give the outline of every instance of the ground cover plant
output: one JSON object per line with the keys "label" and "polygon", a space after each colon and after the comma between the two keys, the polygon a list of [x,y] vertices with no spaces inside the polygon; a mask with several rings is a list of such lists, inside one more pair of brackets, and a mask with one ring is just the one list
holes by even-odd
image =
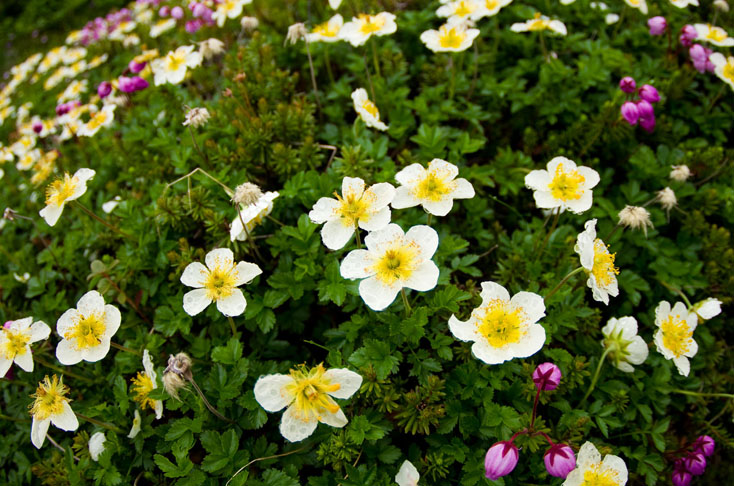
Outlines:
{"label": "ground cover plant", "polygon": [[[0,85],[0,298],[1,484],[328,486],[481,484],[586,486],[727,484],[734,471],[734,383],[731,323],[734,203],[734,37],[734,16],[725,0],[627,0],[623,2],[551,1],[235,0],[191,2],[138,0],[92,19],[74,2],[66,33],[44,49],[14,44],[1,64],[10,66]],[[19,35],[34,25],[30,14],[19,17]]]}

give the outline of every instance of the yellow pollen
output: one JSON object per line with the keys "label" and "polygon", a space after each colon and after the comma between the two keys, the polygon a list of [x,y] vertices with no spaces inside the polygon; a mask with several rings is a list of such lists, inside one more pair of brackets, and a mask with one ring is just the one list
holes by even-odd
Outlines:
{"label": "yellow pollen", "polygon": [[360,220],[365,220],[369,218],[369,209],[375,197],[369,192],[364,192],[361,198],[357,199],[354,194],[348,194],[345,199],[334,193],[340,205],[337,211],[341,218],[342,224],[347,227],[353,227],[357,225]]}
{"label": "yellow pollen", "polygon": [[4,332],[7,340],[5,343],[4,349],[0,348],[0,355],[4,355],[6,359],[10,360],[17,356],[23,356],[26,352],[26,347],[30,339],[30,335],[22,332],[15,332],[5,328]]}
{"label": "yellow pollen", "polygon": [[566,173],[560,163],[556,169],[555,174],[549,186],[551,194],[554,198],[562,201],[577,200],[582,197],[581,185],[585,182],[585,178],[577,170],[573,169]]}
{"label": "yellow pollen", "polygon": [[490,345],[495,348],[501,348],[509,344],[517,343],[526,333],[524,323],[526,319],[524,312],[520,308],[512,309],[509,305],[509,303],[499,299],[489,300],[488,304],[476,310],[474,314],[477,319],[477,329],[480,334],[485,337]]}
{"label": "yellow pollen", "polygon": [[235,0],[226,0],[225,4],[222,7],[225,13],[228,13],[234,10],[237,5],[237,1]]}
{"label": "yellow pollen", "polygon": [[498,7],[499,5],[499,1],[497,0],[486,0],[485,5],[488,10],[492,10]]}
{"label": "yellow pollen", "polygon": [[64,396],[69,392],[69,388],[63,385],[63,379],[53,375],[51,377],[45,376],[44,380],[40,382],[35,394],[30,396],[36,400],[30,406],[30,414],[38,420],[44,420],[63,412],[63,404],[70,400]]}
{"label": "yellow pollen", "polygon": [[442,48],[449,48],[458,49],[466,37],[466,34],[453,27],[449,29],[445,26],[440,26],[439,42]]}
{"label": "yellow pollen", "polygon": [[77,177],[71,176],[67,173],[65,173],[64,178],[56,180],[49,185],[46,191],[46,205],[52,205],[59,206],[64,203],[67,199],[73,195],[79,181]]}
{"label": "yellow pollen", "polygon": [[360,30],[361,33],[367,35],[377,32],[382,29],[386,22],[384,18],[379,16],[373,16],[366,14],[359,14],[358,18],[361,23]]}
{"label": "yellow pollen", "polygon": [[583,481],[580,486],[619,486],[619,481],[617,477],[618,476],[616,472],[608,469],[603,471],[601,469],[601,463],[592,466],[584,472]]}
{"label": "yellow pollen", "polygon": [[723,77],[728,79],[732,81],[734,81],[734,62],[729,61],[724,65],[722,73]]}
{"label": "yellow pollen", "polygon": [[76,323],[64,335],[65,340],[74,340],[77,350],[92,348],[100,344],[102,336],[106,329],[104,321],[104,314],[100,315],[96,314],[91,314],[87,316],[82,315],[78,318]]}
{"label": "yellow pollen", "polygon": [[536,12],[532,21],[528,25],[528,31],[536,31],[543,30],[548,28],[548,22],[546,19],[542,19],[540,13]]}
{"label": "yellow pollen", "polygon": [[339,390],[341,386],[337,383],[333,383],[323,375],[326,371],[322,364],[309,370],[302,366],[289,372],[294,381],[286,386],[287,393],[294,397],[293,403],[296,413],[296,417],[305,422],[309,422],[320,419],[326,412],[333,414],[338,412],[340,408],[329,394]]}
{"label": "yellow pollen", "polygon": [[238,275],[236,268],[233,263],[229,268],[222,266],[217,262],[214,269],[211,270],[204,283],[204,287],[207,291],[207,296],[213,300],[217,301],[229,297],[233,292]]}
{"label": "yellow pollen", "polygon": [[379,120],[379,112],[376,106],[373,102],[369,100],[365,100],[362,105],[362,108],[366,111],[372,116],[376,119]]}
{"label": "yellow pollen", "polygon": [[612,282],[616,280],[616,275],[619,274],[619,270],[614,266],[615,256],[616,254],[609,253],[607,246],[603,242],[602,240],[597,238],[594,242],[594,259],[591,273],[595,278],[597,285],[603,288],[609,286]]}
{"label": "yellow pollen", "polygon": [[424,179],[419,182],[415,190],[415,195],[418,199],[423,200],[427,199],[436,202],[440,201],[448,194],[454,190],[455,182],[447,182],[449,175],[447,174],[441,174],[441,171],[435,170],[429,172]]}
{"label": "yellow pollen", "polygon": [[628,0],[629,3],[634,6],[638,6],[640,4],[639,0]]}
{"label": "yellow pollen", "polygon": [[476,6],[472,2],[468,2],[465,0],[461,0],[455,5],[454,16],[460,17],[467,16],[471,14],[476,10]]}
{"label": "yellow pollen", "polygon": [[685,320],[679,315],[669,315],[661,324],[663,345],[669,350],[674,353],[676,357],[680,357],[686,353],[689,349],[690,344],[690,340],[693,334]]}
{"label": "yellow pollen", "polygon": [[153,399],[149,398],[149,394],[155,387],[150,377],[146,374],[142,372],[138,372],[137,376],[131,379],[132,384],[133,400],[141,404],[140,405],[141,409],[149,408],[153,409],[156,407]]}
{"label": "yellow pollen", "polygon": [[406,243],[399,242],[383,253],[374,266],[375,275],[378,280],[386,285],[391,286],[397,282],[408,279],[416,269],[419,250],[414,242]]}
{"label": "yellow pollen", "polygon": [[725,40],[728,36],[726,32],[723,29],[709,25],[708,27],[709,29],[706,38],[716,42],[721,42]]}
{"label": "yellow pollen", "polygon": [[169,53],[166,58],[166,70],[170,72],[175,72],[179,70],[181,66],[185,64],[185,56],[182,52],[181,54],[175,53]]}
{"label": "yellow pollen", "polygon": [[333,26],[328,22],[325,22],[314,27],[313,33],[318,34],[324,37],[336,37],[339,33],[339,26],[335,24]]}
{"label": "yellow pollen", "polygon": [[107,119],[107,112],[101,111],[94,115],[87,125],[90,129],[94,130],[100,127]]}

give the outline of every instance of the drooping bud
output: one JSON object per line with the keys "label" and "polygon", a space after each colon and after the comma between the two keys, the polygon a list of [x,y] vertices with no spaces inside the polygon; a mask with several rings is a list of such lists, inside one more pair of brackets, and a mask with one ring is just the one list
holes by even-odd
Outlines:
{"label": "drooping bud", "polygon": [[552,362],[546,362],[537,366],[532,376],[533,381],[538,389],[542,391],[550,391],[555,389],[559,385],[562,375],[560,368]]}
{"label": "drooping bud", "polygon": [[665,18],[661,16],[656,16],[649,19],[647,23],[649,30],[650,35],[655,36],[663,35],[666,30],[667,26],[667,22]]}
{"label": "drooping bud", "polygon": [[686,47],[690,47],[692,43],[698,36],[697,32],[692,25],[685,25],[681,30],[681,34],[679,38],[681,44]]}
{"label": "drooping bud", "polygon": [[637,106],[634,102],[628,101],[623,103],[620,109],[621,114],[628,123],[633,126],[637,124],[639,117],[639,110]]}
{"label": "drooping bud", "polygon": [[106,97],[111,93],[112,89],[112,85],[107,81],[103,81],[98,85],[97,92],[100,98],[104,99]]}
{"label": "drooping bud", "polygon": [[513,471],[517,464],[519,459],[519,450],[511,441],[501,441],[493,445],[487,452],[485,458],[485,476],[493,481],[509,474]]}
{"label": "drooping bud", "polygon": [[245,32],[249,32],[253,31],[258,28],[259,24],[258,19],[254,17],[244,16],[240,22],[242,28]]}
{"label": "drooping bud", "polygon": [[645,208],[627,205],[619,214],[619,224],[627,228],[635,229],[642,229],[646,237],[647,228],[653,228],[653,224],[650,220],[650,213]]}
{"label": "drooping bud", "polygon": [[713,3],[714,7],[720,11],[725,13],[729,12],[729,5],[726,0],[715,0]]}
{"label": "drooping bud", "polygon": [[300,40],[306,38],[307,31],[303,23],[297,23],[289,26],[287,33],[285,43],[296,44]]}
{"label": "drooping bud", "polygon": [[[721,306],[722,302],[720,300],[713,298],[708,298],[698,302],[689,309],[698,316],[700,322],[713,318],[721,313]],[[706,457],[713,453],[714,442],[712,438],[708,436],[701,436],[698,440],[705,438],[711,442],[711,453],[705,453]]]}
{"label": "drooping bud", "polygon": [[629,94],[634,93],[636,89],[636,85],[635,80],[631,77],[628,76],[621,79],[619,85],[620,89],[624,92]]}
{"label": "drooping bud", "polygon": [[544,461],[546,469],[551,476],[557,477],[565,479],[571,471],[575,469],[576,465],[576,460],[575,455],[571,447],[565,444],[553,444],[544,455]]}
{"label": "drooping bud", "polygon": [[698,452],[690,453],[683,458],[683,463],[687,471],[694,475],[701,475],[705,472],[706,466],[706,460],[704,454]]}
{"label": "drooping bud", "polygon": [[[693,445],[694,451],[698,451],[707,457],[713,455],[715,448],[715,442],[713,438],[707,435],[704,435],[697,438]],[[719,304],[719,313],[721,301],[717,301]],[[706,299],[709,300],[717,300],[715,299]]]}
{"label": "drooping bud", "polygon": [[218,39],[214,38],[211,38],[206,40],[199,43],[201,53],[204,59],[208,60],[224,52],[224,43]]}
{"label": "drooping bud", "polygon": [[246,182],[236,187],[234,196],[232,197],[232,201],[236,204],[242,205],[246,207],[257,203],[262,195],[260,187],[250,182]]}
{"label": "drooping bud", "polygon": [[644,84],[639,90],[639,94],[640,98],[651,103],[659,102],[660,98],[659,94],[655,87],[648,84]]}
{"label": "drooping bud", "polygon": [[128,69],[133,73],[136,74],[142,71],[145,67],[147,63],[148,62],[142,62],[140,63],[136,62],[133,58],[128,65]]}
{"label": "drooping bud", "polygon": [[688,472],[683,464],[682,458],[675,461],[674,470],[672,476],[672,482],[674,486],[689,486],[692,480],[692,475]]}
{"label": "drooping bud", "polygon": [[164,388],[169,395],[178,400],[178,392],[192,376],[191,369],[191,359],[186,353],[178,353],[176,356],[170,354],[167,367],[164,371],[162,379]]}

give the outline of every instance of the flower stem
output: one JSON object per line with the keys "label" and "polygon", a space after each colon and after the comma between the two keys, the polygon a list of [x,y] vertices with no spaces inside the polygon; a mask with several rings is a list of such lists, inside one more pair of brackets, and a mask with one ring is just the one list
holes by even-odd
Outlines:
{"label": "flower stem", "polygon": [[110,345],[115,348],[119,350],[127,352],[133,354],[137,356],[142,356],[140,352],[137,351],[127,347],[121,345],[114,342],[110,342]]}
{"label": "flower stem", "polygon": [[304,451],[309,446],[304,446],[300,448],[286,453],[285,453],[263,457],[260,457],[252,460],[238,470],[227,482],[224,486],[228,486],[229,484],[235,477],[252,464],[259,461],[274,459],[294,454]]}
{"label": "flower stem", "polygon": [[119,434],[123,434],[124,432],[123,430],[109,423],[98,420],[87,416],[77,412],[74,412],[77,417],[99,426],[115,432]]}
{"label": "flower stem", "polygon": [[406,316],[410,316],[411,312],[411,308],[408,301],[407,294],[404,287],[402,288],[401,289],[401,294],[404,305],[406,312]]}
{"label": "flower stem", "polygon": [[88,383],[92,384],[96,383],[96,381],[72,372],[52,364],[48,362],[36,355],[33,359],[39,364],[45,367],[55,371],[63,375]]}
{"label": "flower stem", "polygon": [[555,230],[558,224],[560,217],[560,208],[556,208],[558,209],[553,213],[553,221],[550,228],[547,233],[543,241],[538,250],[538,259],[542,255],[549,240],[551,235]]}
{"label": "flower stem", "polygon": [[375,36],[371,42],[373,54],[373,61],[375,69],[375,72],[377,77],[381,77],[381,73],[378,56],[376,44],[377,43],[377,39]]}
{"label": "flower stem", "polygon": [[574,275],[584,270],[584,267],[579,267],[568,274],[546,295],[544,299],[547,301],[552,296]]}
{"label": "flower stem", "polygon": [[591,383],[590,386],[585,395],[580,403],[581,406],[586,400],[594,389],[598,379],[603,364],[607,356],[612,349],[608,346],[604,351],[600,358]]}
{"label": "flower stem", "polygon": [[362,248],[360,233],[360,232],[359,228],[357,224],[355,224],[355,229],[356,241],[358,248]]}
{"label": "flower stem", "polygon": [[208,158],[204,152],[201,149],[194,135],[192,126],[189,124],[188,126],[191,137],[196,150],[206,163],[208,167],[211,167],[211,165]]}
{"label": "flower stem", "polygon": [[679,295],[683,300],[689,309],[693,307],[691,303],[685,294],[679,289],[668,284],[662,280],[658,279],[659,282],[665,287],[669,290]]}
{"label": "flower stem", "polygon": [[254,241],[251,237],[241,213],[239,204],[235,204],[236,209],[241,223],[246,236],[246,240],[247,240],[255,255],[261,262],[263,259],[259,252],[259,251]]}
{"label": "flower stem", "polygon": [[210,412],[220,419],[229,423],[234,423],[233,421],[227,418],[220,413],[210,404],[201,390],[196,383],[192,376],[185,376],[195,389],[197,393],[198,393],[204,404]]}
{"label": "flower stem", "polygon": [[235,324],[233,319],[231,316],[227,316],[228,321],[232,332],[233,337],[237,337],[237,333]]}
{"label": "flower stem", "polygon": [[93,219],[99,222],[113,231],[125,237],[134,241],[138,241],[133,236],[120,230],[118,227],[106,221],[84,206],[77,199],[71,202],[76,207],[77,207],[84,212]]}
{"label": "flower stem", "polygon": [[318,93],[318,89],[315,76],[313,62],[310,50],[310,44],[307,40],[305,41],[306,47],[307,55],[309,63],[311,79],[316,103],[320,113],[322,110]]}
{"label": "flower stem", "polygon": [[326,66],[328,75],[331,83],[332,85],[335,84],[335,80],[332,69],[330,59],[329,50],[329,46],[330,45],[326,44],[324,52],[324,62]]}
{"label": "flower stem", "polygon": [[427,219],[427,225],[430,226],[432,221],[432,214],[430,213],[426,213],[428,214]]}
{"label": "flower stem", "polygon": [[537,407],[541,390],[541,386],[537,387],[536,395],[534,401],[533,409],[530,427],[530,430],[533,430],[534,426],[535,418],[536,420]]}
{"label": "flower stem", "polygon": [[676,393],[693,396],[706,397],[717,397],[730,398],[734,399],[734,394],[722,393],[715,393],[695,392],[686,390],[678,389],[674,389],[670,392]]}

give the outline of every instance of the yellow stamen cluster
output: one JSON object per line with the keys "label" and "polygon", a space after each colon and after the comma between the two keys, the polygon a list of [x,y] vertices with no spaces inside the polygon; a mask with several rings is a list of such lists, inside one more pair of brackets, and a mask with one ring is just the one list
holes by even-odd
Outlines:
{"label": "yellow stamen cluster", "polygon": [[91,314],[87,316],[81,315],[71,329],[69,329],[64,335],[65,340],[74,340],[77,349],[81,350],[91,348],[99,345],[106,328],[104,321],[104,314]]}
{"label": "yellow stamen cluster", "polygon": [[706,38],[711,40],[715,42],[722,42],[728,37],[726,32],[722,29],[714,27],[710,25],[708,26],[709,30],[706,37]]}
{"label": "yellow stamen cluster", "polygon": [[296,412],[296,417],[305,422],[310,422],[314,419],[319,419],[327,412],[333,414],[339,412],[339,406],[328,393],[338,391],[341,386],[337,383],[333,383],[323,375],[326,371],[322,364],[309,370],[304,365],[290,371],[290,376],[295,380],[286,387],[286,392],[294,397],[293,406]]}
{"label": "yellow stamen cluster", "polygon": [[466,34],[455,27],[449,28],[444,25],[440,27],[439,32],[439,42],[442,48],[452,48],[456,49],[459,48],[466,37]]}
{"label": "yellow stamen cluster", "polygon": [[30,406],[30,414],[38,420],[44,420],[63,412],[63,404],[70,401],[65,395],[69,392],[69,388],[63,385],[63,379],[53,374],[52,377],[45,376],[43,381],[39,383],[36,393],[30,396],[36,400]]}
{"label": "yellow stamen cluster", "polygon": [[619,274],[619,269],[614,266],[615,256],[616,254],[609,253],[607,246],[603,242],[602,240],[597,238],[594,242],[594,259],[591,272],[595,279],[597,284],[602,287],[606,287],[614,281],[617,274]]}
{"label": "yellow stamen cluster", "polygon": [[65,173],[63,178],[58,179],[49,185],[46,191],[46,204],[59,206],[64,203],[67,199],[73,195],[79,182],[78,178]]}
{"label": "yellow stamen cluster", "polygon": [[551,194],[554,198],[562,201],[577,200],[581,198],[582,194],[580,190],[581,185],[585,182],[585,178],[576,170],[572,170],[566,173],[563,169],[563,165],[559,164],[556,169],[555,173],[549,187]]}
{"label": "yellow stamen cluster", "polygon": [[376,278],[382,283],[391,286],[397,282],[408,279],[416,269],[417,265],[416,261],[420,250],[414,242],[409,243],[399,243],[394,245],[382,254],[375,264],[374,268]]}
{"label": "yellow stamen cluster", "polygon": [[336,37],[339,33],[339,25],[330,25],[328,21],[318,25],[313,28],[313,33],[318,34],[325,37]]}
{"label": "yellow stamen cluster", "polygon": [[730,62],[728,62],[724,65],[722,73],[723,77],[728,79],[734,81],[734,63]]}
{"label": "yellow stamen cluster", "polygon": [[490,345],[495,348],[501,348],[509,344],[517,343],[526,333],[523,326],[526,319],[524,314],[520,308],[512,309],[509,303],[499,299],[495,299],[489,301],[486,305],[481,307],[474,311],[474,315],[477,319],[477,329],[480,334],[485,337]]}
{"label": "yellow stamen cluster", "polygon": [[91,118],[87,125],[89,129],[94,130],[98,128],[105,123],[108,117],[107,113],[103,111],[99,111]]}
{"label": "yellow stamen cluster", "polygon": [[427,174],[425,178],[419,182],[415,190],[417,198],[423,200],[427,199],[435,202],[440,201],[448,194],[454,190],[454,184],[446,181],[446,177],[436,171],[432,171]]}
{"label": "yellow stamen cluster", "polygon": [[143,372],[138,372],[137,376],[131,379],[132,384],[133,400],[140,404],[141,409],[149,408],[154,409],[155,405],[154,400],[148,396],[155,387],[150,377]]}
{"label": "yellow stamen cluster", "polygon": [[233,263],[230,267],[223,266],[217,263],[214,269],[211,270],[204,283],[204,287],[207,291],[207,296],[215,301],[229,297],[233,293],[238,275],[236,268]]}
{"label": "yellow stamen cluster", "polygon": [[528,25],[528,31],[537,31],[544,30],[549,28],[549,23],[546,19],[542,19],[540,13],[536,11],[534,18]]}
{"label": "yellow stamen cluster", "polygon": [[661,324],[663,345],[674,354],[676,358],[680,357],[689,350],[690,342],[693,333],[690,329],[686,321],[679,315],[669,315]]}
{"label": "yellow stamen cluster", "polygon": [[30,340],[30,335],[22,332],[14,332],[8,329],[4,330],[6,340],[2,349],[0,347],[0,355],[3,355],[7,359],[12,359],[16,356],[23,356],[26,352],[26,347]]}
{"label": "yellow stamen cluster", "polygon": [[345,198],[340,197],[336,192],[335,195],[340,204],[339,208],[337,210],[343,224],[348,227],[353,227],[357,225],[358,221],[367,219],[370,204],[369,203],[369,193],[364,193],[361,198],[356,198],[355,193],[347,194]]}
{"label": "yellow stamen cluster", "polygon": [[461,17],[466,16],[472,14],[476,10],[476,6],[472,3],[465,0],[460,0],[456,5],[453,15]]}
{"label": "yellow stamen cluster", "polygon": [[178,54],[174,52],[170,52],[166,58],[166,70],[170,72],[174,72],[179,70],[181,66],[185,63],[185,56],[182,52]]}
{"label": "yellow stamen cluster", "polygon": [[612,470],[601,470],[601,464],[597,464],[585,471],[581,486],[619,486],[620,483],[617,476],[618,476],[616,472]]}
{"label": "yellow stamen cluster", "polygon": [[369,100],[365,100],[362,104],[362,108],[367,111],[370,115],[377,119],[379,119],[379,112],[376,106],[373,102]]}
{"label": "yellow stamen cluster", "polygon": [[361,22],[360,30],[362,34],[368,35],[378,31],[382,29],[385,23],[384,17],[373,16],[366,14],[359,14],[358,18]]}

